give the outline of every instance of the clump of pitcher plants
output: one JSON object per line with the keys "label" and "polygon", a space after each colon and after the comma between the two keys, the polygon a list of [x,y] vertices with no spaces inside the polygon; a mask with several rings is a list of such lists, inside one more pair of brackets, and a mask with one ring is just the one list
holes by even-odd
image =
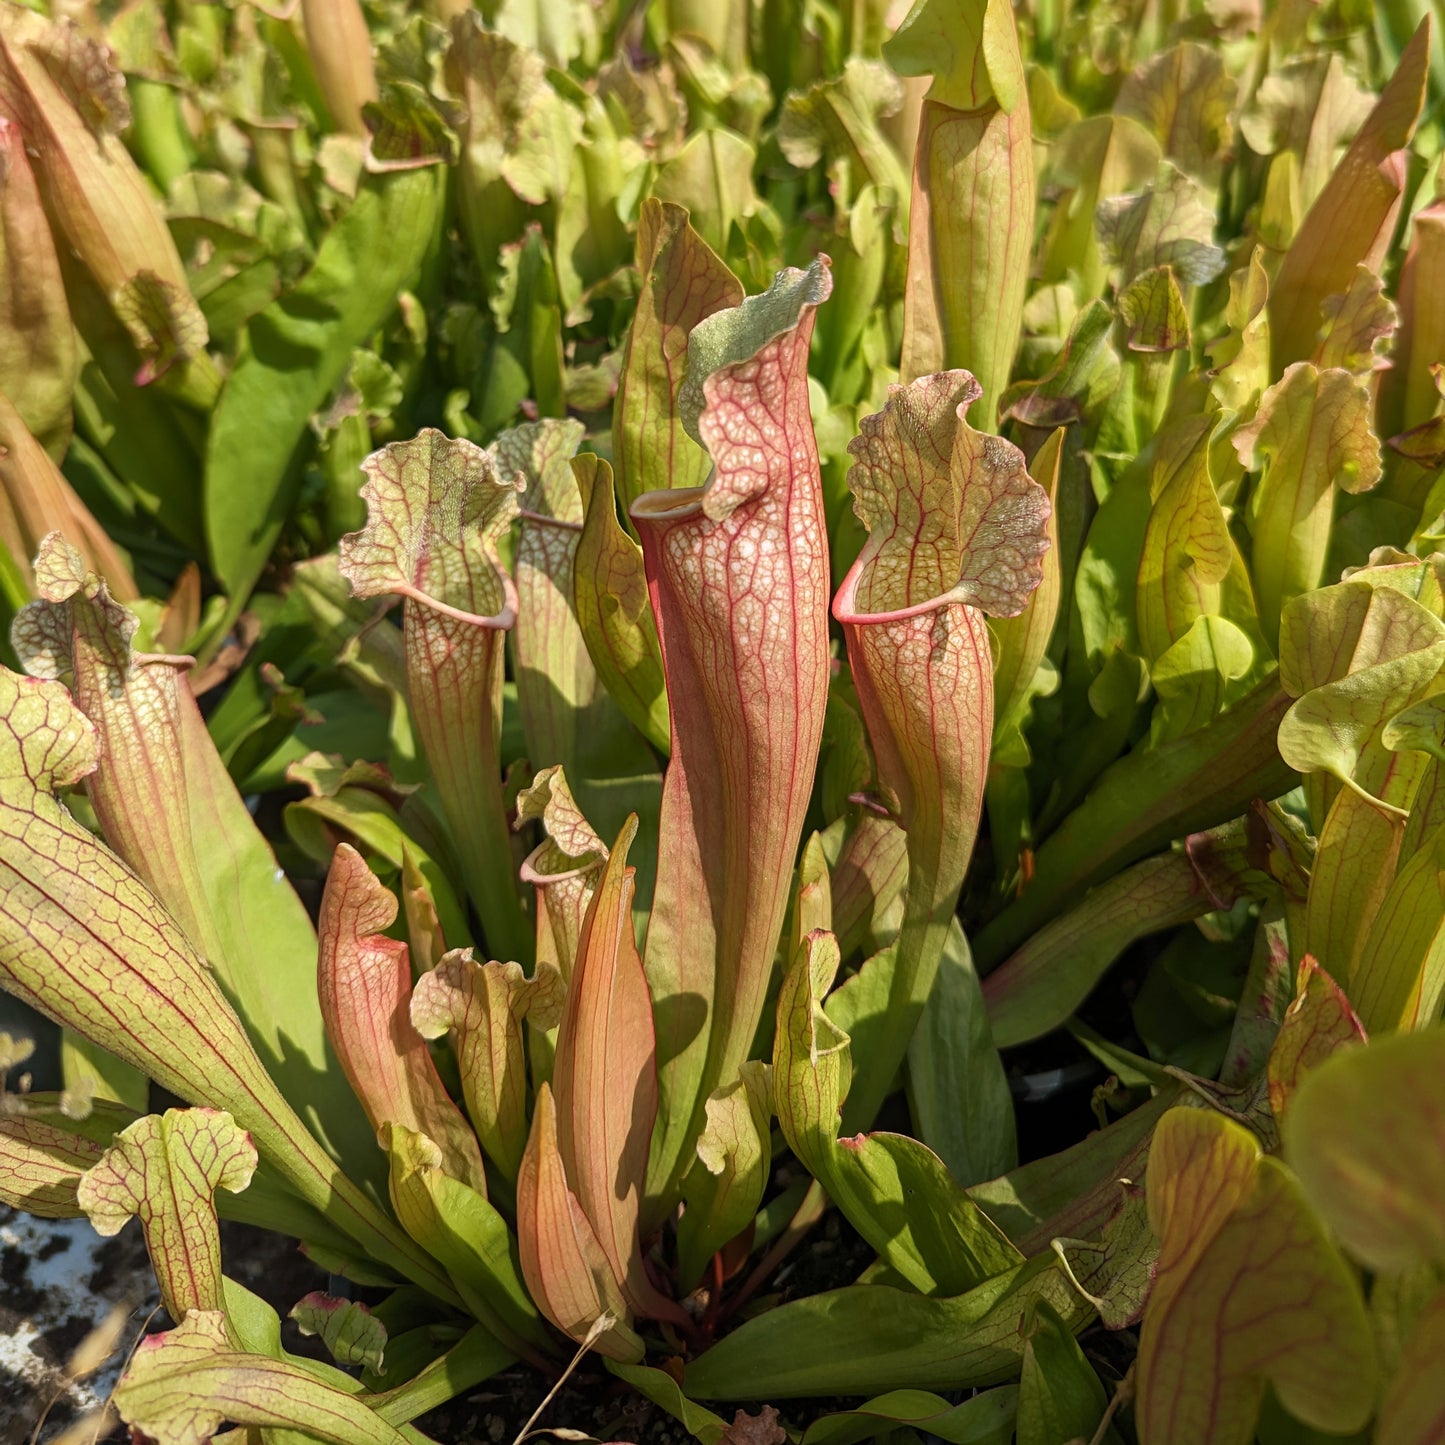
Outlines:
{"label": "clump of pitcher plants", "polygon": [[[920,0],[905,17],[841,15],[785,57],[773,7],[664,5],[634,26],[620,7],[560,6],[556,28],[439,5],[426,17],[303,0],[296,18],[176,6],[176,39],[9,13],[0,21],[1,325],[28,341],[31,370],[0,360],[0,526],[13,666],[0,668],[0,985],[61,1026],[64,1090],[0,1092],[0,1201],[112,1234],[139,1217],[170,1325],[139,1343],[113,1400],[140,1440],[423,1441],[412,1420],[519,1361],[547,1385],[588,1356],[710,1445],[740,1436],[710,1406],[839,1397],[838,1410],[795,1422],[803,1444],[910,1429],[952,1440],[1105,1441],[1126,1421],[1143,1445],[1212,1445],[1365,1431],[1392,1445],[1432,1440],[1445,1332],[1445,1136],[1433,1101],[1445,1055],[1445,489],[1445,264],[1437,51],[1391,11],[1370,40],[1392,73],[1371,95],[1342,18],[1206,6],[1175,26],[1130,3],[1100,15],[997,0]],[[220,1218],[284,1232],[333,1278],[292,1312],[336,1363],[289,1354],[274,1309],[225,1273]],[[1094,1070],[1076,1136],[1050,1155],[1015,1128],[1042,1057]],[[833,1208],[872,1260],[811,1295],[780,1287],[779,1268]],[[287,44],[288,83],[217,57],[257,28]],[[119,548],[88,506],[97,476],[134,518]],[[263,112],[290,92],[305,145]],[[200,567],[153,587],[178,541]]]}

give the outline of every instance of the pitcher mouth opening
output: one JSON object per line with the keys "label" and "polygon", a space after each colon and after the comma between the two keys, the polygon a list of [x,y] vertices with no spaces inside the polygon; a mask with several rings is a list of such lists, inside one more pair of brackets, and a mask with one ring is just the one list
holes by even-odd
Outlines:
{"label": "pitcher mouth opening", "polygon": [[655,490],[643,493],[635,499],[628,510],[628,515],[635,520],[679,519],[700,513],[702,509],[702,496],[717,475],[715,466],[701,487],[684,488],[673,490]]}
{"label": "pitcher mouth opening", "polygon": [[865,568],[874,560],[866,543],[836,591],[831,607],[831,615],[841,625],[864,625],[904,621],[938,611],[953,604],[976,606],[971,600],[967,586],[963,584],[922,602],[905,607],[877,612],[859,610],[856,605],[856,594]]}

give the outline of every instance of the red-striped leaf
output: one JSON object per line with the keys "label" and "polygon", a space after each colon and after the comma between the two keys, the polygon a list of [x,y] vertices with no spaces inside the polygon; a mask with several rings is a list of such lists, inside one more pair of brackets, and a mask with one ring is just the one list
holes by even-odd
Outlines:
{"label": "red-striped leaf", "polygon": [[886,1022],[879,1046],[861,1060],[845,1116],[845,1130],[870,1124],[896,1072],[933,983],[978,827],[993,727],[993,663],[983,610],[1017,616],[1040,581],[1051,509],[1047,495],[1027,474],[1022,453],[1004,440],[975,431],[964,418],[980,387],[970,373],[952,370],[891,389],[884,412],[865,419],[849,451],[858,459],[848,475],[859,516],[870,535],[834,600],[886,800],[907,831],[910,882]]}
{"label": "red-striped leaf", "polygon": [[651,1000],[632,926],[633,875],[625,860],[638,826],[633,816],[615,842],[586,919],[559,1029],[553,1075],[559,1150],[569,1182],[632,1309],[643,1314],[673,1316],[679,1312],[648,1281],[639,1252],[640,1208],[657,1105],[656,1060]]}
{"label": "red-striped leaf", "polygon": [[223,1111],[195,1108],[144,1116],[123,1130],[79,1182],[77,1200],[99,1234],[111,1237],[134,1216],[140,1216],[152,1265],[169,1315],[178,1322],[191,1310],[220,1310],[224,1305],[219,1231],[213,1194],[218,1187],[234,1194],[248,1187],[259,1158],[250,1137]]}
{"label": "red-striped leaf", "polygon": [[476,1137],[446,1092],[424,1041],[410,1020],[412,983],[408,945],[381,934],[397,918],[398,902],[350,845],[341,844],[334,855],[321,905],[319,989],[326,1026],[341,1064],[374,1129],[395,1123],[430,1136],[442,1149],[449,1171],[485,1195],[485,1177]]}
{"label": "red-striped leaf", "polygon": [[657,1047],[663,1103],[650,1183],[659,1214],[674,1202],[711,1092],[733,1081],[755,1035],[785,914],[791,877],[815,770],[826,703],[828,659],[826,530],[817,450],[810,415],[807,362],[814,310],[832,291],[827,261],[820,256],[807,271],[784,270],[767,292],[699,323],[690,334],[687,380],[677,400],[684,426],[708,448],[715,467],[706,487],[648,493],[633,505],[660,635],[671,708],[672,747],[662,800],[660,866],[647,943],[647,967],[661,1023]]}
{"label": "red-striped leaf", "polygon": [[425,429],[414,439],[385,446],[362,465],[369,478],[361,493],[368,505],[368,526],[340,540],[340,568],[358,597],[392,594],[405,598],[404,625],[409,701],[416,730],[458,851],[467,886],[482,911],[488,949],[500,957],[530,960],[533,942],[514,880],[499,758],[503,656],[500,636],[516,622],[518,602],[515,586],[499,560],[498,541],[516,516],[519,482],[499,476],[494,456],[464,440],[451,440],[435,429]]}
{"label": "red-striped leaf", "polygon": [[595,1342],[600,1354],[623,1361],[641,1360],[643,1345],[629,1327],[628,1308],[590,1223],[569,1186],[558,1145],[556,1108],[548,1084],[538,1091],[529,1140],[517,1183],[517,1218],[521,1265],[528,1289],[540,1309],[554,1325],[578,1342],[586,1339],[605,1314],[615,1320]]}
{"label": "red-striped leaf", "polygon": [[522,1022],[525,1017],[541,1030],[556,1026],[564,987],[557,969],[550,962],[539,961],[534,977],[527,979],[518,963],[477,962],[468,950],[455,950],[444,957],[436,969],[419,979],[411,996],[410,1014],[413,1025],[423,1038],[437,1038],[450,1029],[468,1112],[484,1150],[508,1179],[515,1179],[527,1138],[526,1067]]}

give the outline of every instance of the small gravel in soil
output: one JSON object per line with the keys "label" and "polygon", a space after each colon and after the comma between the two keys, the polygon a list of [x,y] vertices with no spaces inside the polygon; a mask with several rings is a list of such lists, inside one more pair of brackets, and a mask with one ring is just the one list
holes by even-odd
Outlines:
{"label": "small gravel in soil", "polygon": [[[140,1227],[133,1221],[113,1239],[100,1239],[85,1221],[47,1221],[0,1209],[0,1445],[28,1445],[36,1421],[49,1403],[41,1444],[106,1399],[128,1351],[142,1331],[168,1328],[169,1320],[159,1306]],[[588,1360],[571,1378],[538,1419],[537,1426],[578,1431],[597,1440],[627,1441],[639,1445],[688,1445],[692,1438],[678,1422]],[[292,1353],[326,1358],[318,1340],[302,1338],[286,1314],[305,1293],[326,1286],[326,1278],[287,1238],[265,1231],[223,1222],[222,1247],[227,1273],[270,1303],[283,1318],[283,1342]],[[441,1445],[509,1445],[546,1395],[549,1383],[534,1370],[519,1365],[415,1421],[416,1427]],[[846,1283],[871,1261],[871,1251],[839,1216],[830,1213],[772,1280],[774,1303]],[[79,1385],[69,1384],[62,1371],[66,1357],[116,1302],[131,1310],[120,1348],[104,1368]],[[782,1402],[783,1424],[804,1424],[851,1402],[836,1400]],[[119,1427],[94,1445],[122,1445],[127,1436]],[[717,1412],[730,1421],[738,1405],[717,1406]],[[745,1402],[741,1408],[756,1414],[763,1402]]]}
{"label": "small gravel in soil", "polygon": [[121,1364],[119,1354],[84,1382],[68,1381],[63,1364],[85,1336],[118,1304],[131,1312],[123,1339],[128,1349],[157,1300],[139,1227],[129,1228],[113,1239],[101,1239],[86,1220],[47,1220],[0,1209],[0,1443],[26,1445],[43,1412],[48,1436],[98,1406],[108,1395]]}

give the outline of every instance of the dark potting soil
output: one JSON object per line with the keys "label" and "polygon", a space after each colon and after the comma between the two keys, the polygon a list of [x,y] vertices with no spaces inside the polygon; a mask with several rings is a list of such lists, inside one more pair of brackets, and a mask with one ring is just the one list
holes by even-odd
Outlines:
{"label": "dark potting soil", "polygon": [[[636,1445],[690,1445],[693,1437],[672,1417],[589,1360],[574,1373],[542,1413],[533,1428],[579,1431],[595,1440],[632,1442]],[[493,1377],[468,1394],[416,1420],[415,1425],[443,1445],[510,1445],[551,1386],[534,1370],[519,1367]],[[851,1283],[873,1260],[873,1251],[836,1212],[829,1212],[750,1303],[749,1311]],[[715,1413],[731,1422],[739,1411],[755,1420],[749,1445],[782,1445],[785,1427],[803,1427],[831,1411],[849,1408],[856,1400],[834,1399],[708,1403]],[[775,1404],[779,1424],[770,1433],[765,1412]],[[732,1319],[719,1330],[720,1336],[741,1321]]]}
{"label": "dark potting soil", "polygon": [[128,1315],[126,1345],[137,1334],[154,1301],[154,1287],[139,1227],[104,1240],[83,1221],[39,1219],[0,1207],[0,1445],[26,1445],[43,1414],[46,1422],[42,1440],[52,1437],[106,1396],[120,1360],[87,1379],[72,1382],[65,1373],[65,1364],[94,1327],[117,1305]]}
{"label": "dark potting soil", "polygon": [[[44,1327],[33,1349],[50,1368],[42,1380],[30,1366],[24,1378],[0,1369],[0,1445],[27,1445],[37,1420],[48,1405],[41,1445],[85,1413],[86,1401],[62,1391],[64,1362],[104,1312],[79,1310],[56,1319],[47,1276],[36,1269],[41,1255],[75,1247],[59,1237],[47,1245],[28,1238],[25,1249],[0,1244],[0,1335],[33,1318]],[[637,1445],[684,1445],[692,1439],[682,1425],[591,1361],[585,1361],[548,1405],[534,1427],[577,1431],[596,1440],[630,1441]],[[318,1340],[303,1337],[286,1314],[305,1293],[327,1287],[327,1277],[285,1237],[228,1221],[222,1223],[222,1250],[227,1273],[272,1305],[282,1319],[283,1344],[294,1354],[327,1358]],[[552,1382],[530,1367],[516,1366],[413,1422],[440,1445],[510,1445],[545,1397]],[[115,1359],[91,1383],[103,1400],[124,1357],[140,1335],[170,1327],[166,1314],[159,1310],[140,1229],[134,1221],[112,1240],[95,1241],[95,1259],[83,1282],[83,1290],[103,1306],[117,1300],[132,1307]],[[746,1312],[850,1283],[873,1260],[873,1252],[836,1212],[827,1213],[752,1299]],[[783,1426],[800,1426],[857,1401],[833,1399],[776,1402]],[[731,1421],[738,1410],[759,1418],[752,1445],[772,1445],[783,1437],[762,1427],[767,1400],[716,1405],[716,1413]],[[96,1438],[95,1445],[127,1445],[127,1433],[120,1427]],[[720,1335],[740,1322],[733,1318],[719,1328]],[[356,1290],[357,1297],[380,1297],[379,1292]]]}

